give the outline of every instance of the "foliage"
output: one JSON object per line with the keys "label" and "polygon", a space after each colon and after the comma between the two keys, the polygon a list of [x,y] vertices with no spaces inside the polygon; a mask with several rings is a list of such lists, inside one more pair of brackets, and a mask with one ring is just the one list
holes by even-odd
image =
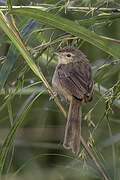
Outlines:
{"label": "foliage", "polygon": [[[6,136],[1,140],[0,163],[0,167],[1,179],[3,175],[7,179],[18,179],[20,174],[25,179],[48,179],[53,179],[53,175],[57,179],[98,179],[102,179],[103,175],[96,166],[95,161],[99,162],[109,179],[119,179],[119,157],[120,153],[119,148],[119,142],[120,138],[119,134],[120,104],[119,100],[120,94],[119,66],[120,60],[120,55],[119,51],[120,47],[119,32],[120,5],[119,1],[88,1],[63,1],[37,1],[29,2],[15,1],[7,0],[8,9],[0,7],[0,84],[0,119],[1,131],[0,136]],[[93,102],[83,106],[82,135],[86,140],[93,157],[86,153],[85,146],[81,147],[81,151],[78,158],[74,157],[72,153],[68,150],[64,150],[59,144],[62,140],[63,131],[61,129],[65,124],[65,118],[59,110],[60,109],[66,117],[68,106],[65,102],[60,103],[59,99],[55,97],[55,103],[49,101],[49,97],[54,95],[51,85],[51,81],[56,63],[56,58],[53,54],[54,50],[68,45],[73,45],[77,48],[82,50],[86,54],[92,65],[93,69],[93,75],[95,86],[95,92]],[[22,128],[24,134],[22,138],[16,137],[20,132]],[[20,7],[20,5],[25,5],[28,7]],[[12,7],[19,4],[18,8]],[[0,1],[1,5],[4,2]],[[7,128],[7,133],[4,132]],[[35,178],[33,175],[35,171]],[[35,5],[34,9],[32,5]]]}

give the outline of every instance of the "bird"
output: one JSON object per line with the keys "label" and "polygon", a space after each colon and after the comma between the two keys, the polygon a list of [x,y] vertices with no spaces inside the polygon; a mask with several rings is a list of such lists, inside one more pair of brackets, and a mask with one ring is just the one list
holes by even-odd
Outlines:
{"label": "bird", "polygon": [[83,52],[72,46],[65,46],[64,48],[54,51],[54,52],[58,57],[58,63],[54,72],[52,80],[52,84],[57,94],[58,94],[64,98],[64,99],[70,103],[67,117],[67,121],[65,129],[64,141],[63,144],[64,148],[71,149],[73,153],[77,156],[79,154],[80,150],[80,145],[81,127],[82,111],[81,107],[83,103],[86,103],[92,101],[93,97],[94,85],[93,81],[92,74],[91,66],[86,56]]}

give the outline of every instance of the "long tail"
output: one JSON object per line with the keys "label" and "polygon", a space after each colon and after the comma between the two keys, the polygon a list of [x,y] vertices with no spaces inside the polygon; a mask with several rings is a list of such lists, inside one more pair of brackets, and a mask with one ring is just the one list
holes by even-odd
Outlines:
{"label": "long tail", "polygon": [[78,155],[80,148],[80,143],[81,127],[81,114],[82,116],[81,108],[81,104],[80,100],[77,100],[77,99],[73,97],[71,103],[70,101],[70,105],[68,115],[66,127],[65,132],[65,134],[63,146],[66,148],[71,148],[74,154]]}

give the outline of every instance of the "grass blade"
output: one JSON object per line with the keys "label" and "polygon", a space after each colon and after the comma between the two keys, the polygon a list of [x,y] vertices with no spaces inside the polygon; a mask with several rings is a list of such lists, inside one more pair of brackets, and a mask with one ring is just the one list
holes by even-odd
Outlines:
{"label": "grass blade", "polygon": [[[4,15],[0,9],[0,25],[1,27],[11,40],[20,52],[26,61],[27,63],[35,74],[43,81],[48,90],[52,97],[53,95],[54,97],[54,93],[48,82],[44,76],[40,68],[40,67],[37,66],[33,60],[33,57],[27,49],[24,43],[19,34],[11,25],[8,20]],[[59,101],[57,97],[55,97],[54,100],[58,106],[65,116],[66,118],[66,113],[64,109]]]}
{"label": "grass blade", "polygon": [[36,100],[44,91],[44,89],[40,89],[38,94],[38,90],[31,95],[25,102],[19,111],[15,119],[14,124],[8,134],[6,139],[5,140],[1,150],[0,157],[0,174],[2,174],[4,167],[6,158],[10,147],[15,133],[16,133],[17,129],[19,128],[28,112],[30,109],[32,105]]}
{"label": "grass blade", "polygon": [[60,29],[66,32],[71,33],[71,34],[80,38],[90,43],[98,48],[99,48],[105,52],[117,58],[120,58],[120,52],[119,54],[120,45],[116,43],[112,44],[112,42],[101,37],[95,33],[77,24],[72,21],[62,17],[40,10],[31,8],[21,8],[17,9],[13,9],[9,12],[13,14],[20,15],[30,17],[37,19],[38,19],[45,24],[52,26],[58,29]]}
{"label": "grass blade", "polygon": [[[14,44],[12,44],[9,49],[6,59],[0,71],[0,88],[1,90],[4,86],[10,72],[16,61],[19,54],[19,52],[16,48]],[[33,20],[29,20],[29,21],[22,29],[20,33],[22,37],[23,38],[25,39],[23,40],[27,40],[27,39],[29,35],[33,30],[37,23],[37,21]]]}
{"label": "grass blade", "polygon": [[101,15],[90,18],[89,19],[79,20],[78,21],[80,25],[94,25],[92,24],[96,23],[104,22],[112,20],[120,19],[120,14],[111,14],[113,15],[105,14],[104,13],[102,14]]}

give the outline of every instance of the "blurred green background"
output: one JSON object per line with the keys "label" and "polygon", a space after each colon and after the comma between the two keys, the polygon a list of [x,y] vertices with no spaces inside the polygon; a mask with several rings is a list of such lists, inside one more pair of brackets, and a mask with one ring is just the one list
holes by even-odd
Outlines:
{"label": "blurred green background", "polygon": [[[29,180],[37,179],[44,180],[62,180],[66,179],[73,180],[91,180],[104,179],[81,145],[81,157],[78,158],[74,156],[72,152],[63,148],[62,143],[63,142],[66,119],[53,100],[50,100],[50,96],[43,83],[32,71],[18,51],[15,48],[11,41],[4,32],[0,28],[0,72],[1,71],[6,60],[9,62],[6,66],[6,72],[8,71],[10,63],[14,65],[13,66],[8,75],[6,83],[0,92],[0,147],[4,143],[12,125],[11,120],[15,121],[21,112],[24,112],[24,107],[28,102],[28,98],[31,102],[35,92],[39,92],[44,88],[44,92],[37,98],[24,119],[22,126],[18,128],[6,158],[2,174],[2,178],[14,180],[24,179]],[[33,55],[36,62],[39,63],[41,70],[50,84],[51,85],[52,76],[54,72],[57,62],[57,58],[53,54],[53,50],[58,49],[67,45],[75,45],[75,47],[83,51],[89,60],[92,66],[95,89],[93,102],[83,105],[82,124],[82,134],[86,141],[89,141],[91,150],[97,158],[98,161],[109,176],[109,179],[119,180],[120,176],[120,107],[119,94],[120,84],[119,79],[120,75],[119,70],[120,70],[119,59],[117,59],[89,43],[84,41],[65,32],[45,24],[38,20],[19,15],[15,15],[16,25],[22,36],[26,46]],[[119,12],[109,11],[100,11],[99,8],[120,8],[120,4],[119,0],[105,0],[107,1],[99,0],[80,0],[67,1],[47,0],[28,0],[24,1],[14,0],[11,5],[20,6],[39,6],[50,7],[46,11],[72,20],[79,24],[79,20],[88,19],[96,17],[100,17],[100,15],[119,15]],[[99,35],[112,38],[112,44],[117,47],[116,41],[120,39],[119,31],[120,27],[119,18],[102,20],[100,22],[96,20],[91,23],[83,24],[83,26]],[[74,10],[67,9],[68,4],[71,7],[96,7],[96,11]],[[68,111],[69,104],[63,101],[59,98],[66,111]],[[4,13],[11,22],[11,16],[5,10]],[[6,1],[0,1],[0,6],[5,5]]]}

